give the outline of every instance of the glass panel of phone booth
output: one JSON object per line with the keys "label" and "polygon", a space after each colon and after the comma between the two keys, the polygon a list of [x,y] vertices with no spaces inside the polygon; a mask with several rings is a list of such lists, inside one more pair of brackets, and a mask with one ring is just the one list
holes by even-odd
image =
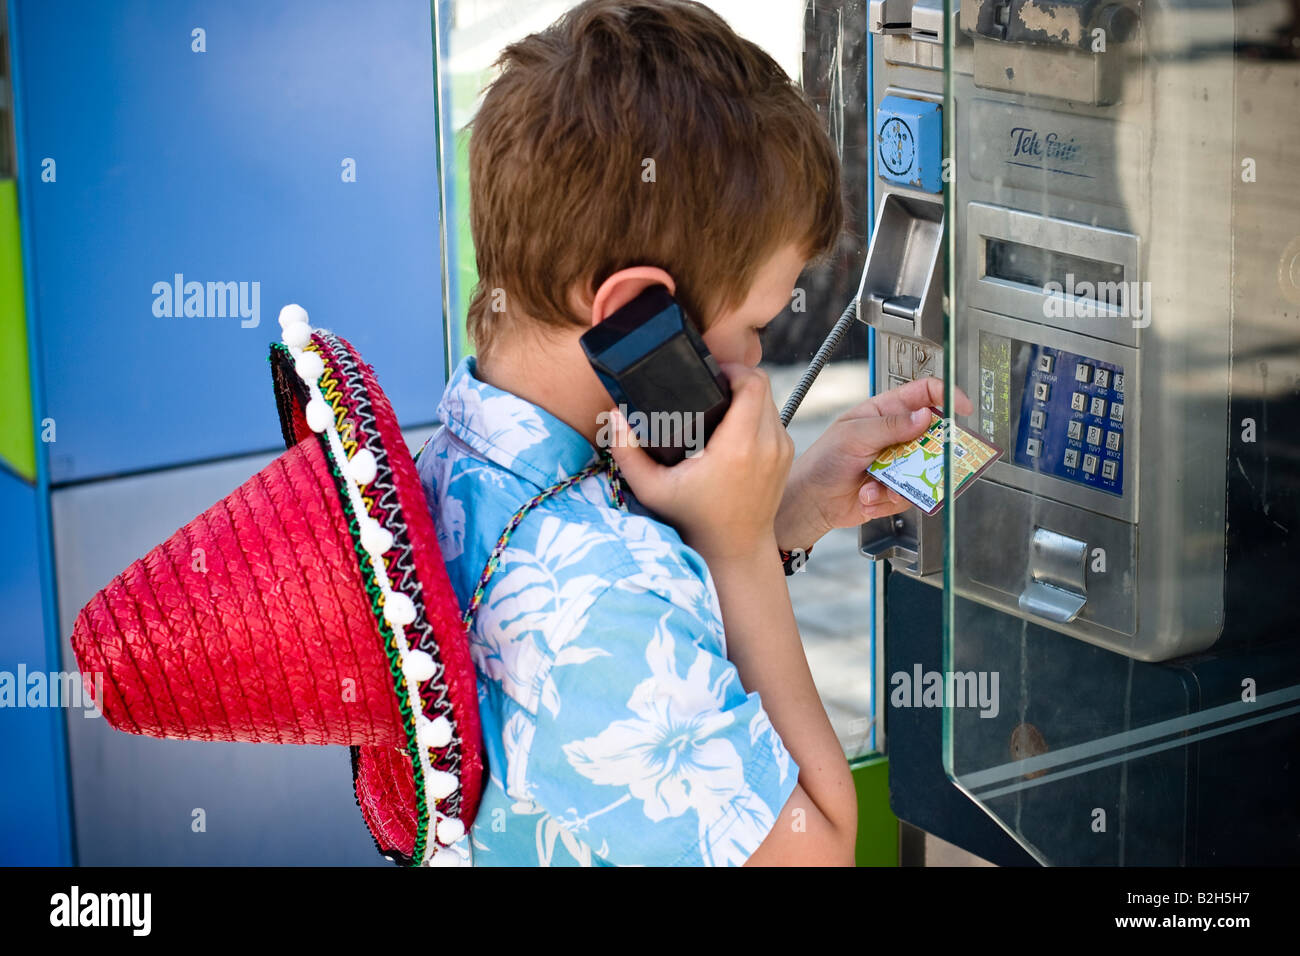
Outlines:
{"label": "glass panel of phone booth", "polygon": [[1295,860],[1300,661],[1288,592],[1296,580],[1300,293],[1300,51],[1295,6],[1152,2],[1109,5],[1057,0],[1044,20],[1031,4],[968,0],[946,6],[945,139],[955,160],[946,193],[947,248],[946,381],[966,391],[976,411],[957,420],[1003,449],[1002,459],[948,508],[944,517],[945,667],[911,694],[944,703],[945,766],[951,778],[1041,862],[1068,864],[1256,863]]}
{"label": "glass panel of phone booth", "polygon": [[[867,82],[866,0],[789,0],[755,5],[746,0],[719,0],[707,4],[743,36],[759,44],[809,93],[841,155],[849,221],[839,248],[829,261],[809,268],[798,280],[791,303],[763,332],[764,361],[777,403],[781,404],[856,288],[869,230],[870,193]],[[573,0],[544,0],[526,5],[507,0],[439,0],[435,5],[438,62],[444,239],[448,349],[453,363],[473,349],[464,332],[464,314],[476,277],[468,219],[467,130],[500,52],[510,43],[547,26],[573,5]],[[842,529],[821,540],[803,572],[789,578],[793,604],[820,694],[847,755],[853,758],[877,750],[873,583],[856,554],[856,529]],[[790,430],[802,452],[837,415],[870,395],[867,330],[855,327],[804,403]]]}

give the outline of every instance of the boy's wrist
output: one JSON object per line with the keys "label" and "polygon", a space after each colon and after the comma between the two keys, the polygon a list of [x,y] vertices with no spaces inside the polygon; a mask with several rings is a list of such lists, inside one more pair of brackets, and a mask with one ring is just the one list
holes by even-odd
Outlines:
{"label": "boy's wrist", "polygon": [[697,543],[688,539],[686,543],[701,555],[716,577],[718,572],[714,564],[724,564],[728,568],[743,567],[750,570],[757,570],[770,566],[781,567],[780,551],[774,532],[746,540],[739,538]]}
{"label": "boy's wrist", "polygon": [[793,471],[786,487],[774,524],[774,532],[778,548],[787,552],[801,551],[806,553],[831,529],[812,496],[803,490]]}

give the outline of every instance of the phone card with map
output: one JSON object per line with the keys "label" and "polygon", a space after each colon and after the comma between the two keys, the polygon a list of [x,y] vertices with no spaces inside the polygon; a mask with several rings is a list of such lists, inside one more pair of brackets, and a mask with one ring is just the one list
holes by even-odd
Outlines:
{"label": "phone card with map", "polygon": [[[868,468],[868,473],[915,505],[927,515],[935,515],[943,506],[944,419],[939,411],[931,409],[932,419],[925,432],[917,438],[885,449]],[[959,494],[1002,455],[1003,450],[990,444],[954,423],[953,445],[955,459],[953,469],[954,497]]]}

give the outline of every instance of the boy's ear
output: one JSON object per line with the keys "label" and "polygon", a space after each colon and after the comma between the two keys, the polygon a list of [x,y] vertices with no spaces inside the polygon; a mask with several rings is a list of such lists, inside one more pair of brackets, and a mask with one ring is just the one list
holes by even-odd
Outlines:
{"label": "boy's ear", "polygon": [[675,282],[665,270],[656,267],[639,266],[621,270],[609,276],[595,293],[591,308],[591,325],[595,325],[630,301],[651,285],[659,284],[667,287],[670,295],[675,293]]}

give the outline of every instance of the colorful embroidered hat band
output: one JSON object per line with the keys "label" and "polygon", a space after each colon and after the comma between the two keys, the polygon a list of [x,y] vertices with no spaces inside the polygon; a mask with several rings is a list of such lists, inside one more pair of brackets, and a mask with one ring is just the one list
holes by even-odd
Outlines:
{"label": "colorful embroidered hat band", "polygon": [[391,471],[370,410],[364,402],[365,389],[355,365],[336,337],[322,330],[312,333],[305,311],[290,306],[281,312],[282,345],[273,348],[290,359],[309,396],[302,412],[308,427],[320,437],[333,469],[367,588],[373,595],[376,621],[384,641],[406,734],[416,790],[417,832],[412,857],[426,864],[457,864],[471,861],[464,826],[460,819],[459,740],[456,736],[443,671],[430,625],[417,610],[416,602],[395,581],[418,588],[408,540],[397,512]]}

